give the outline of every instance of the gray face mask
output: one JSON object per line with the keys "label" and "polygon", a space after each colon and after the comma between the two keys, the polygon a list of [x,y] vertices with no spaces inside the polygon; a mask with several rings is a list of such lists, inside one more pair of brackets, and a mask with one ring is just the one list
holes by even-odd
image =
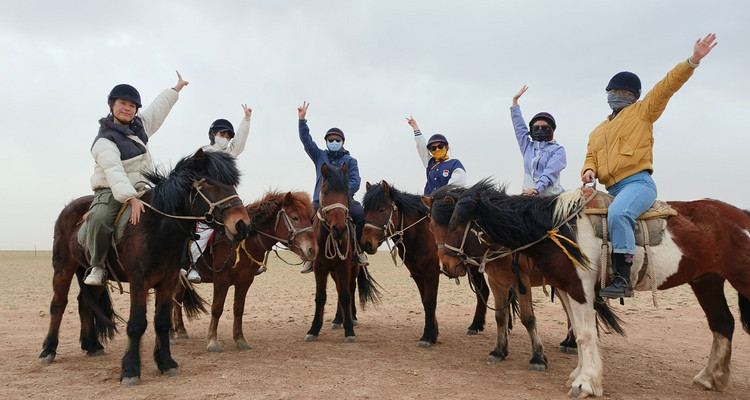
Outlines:
{"label": "gray face mask", "polygon": [[626,107],[632,104],[636,101],[636,97],[633,93],[623,94],[617,94],[610,91],[607,96],[607,100],[609,105],[612,110],[617,111],[621,110]]}

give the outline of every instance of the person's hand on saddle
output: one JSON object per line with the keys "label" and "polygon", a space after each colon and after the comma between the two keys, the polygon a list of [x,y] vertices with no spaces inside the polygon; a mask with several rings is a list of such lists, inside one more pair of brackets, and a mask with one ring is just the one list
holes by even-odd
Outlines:
{"label": "person's hand on saddle", "polygon": [[525,84],[518,93],[514,96],[512,100],[513,100],[512,105],[517,107],[519,98],[526,92],[528,88]]}
{"label": "person's hand on saddle", "polygon": [[306,113],[309,106],[309,103],[305,101],[303,101],[303,105],[300,107],[298,107],[298,116],[299,120],[304,120],[306,117]]}
{"label": "person's hand on saddle", "polygon": [[414,116],[409,116],[411,117],[406,118],[408,124],[412,127],[414,132],[418,131],[420,130],[417,124],[417,123],[413,117]]}
{"label": "person's hand on saddle", "polygon": [[186,87],[189,83],[189,82],[184,80],[181,75],[177,70],[176,72],[178,77],[178,81],[176,85],[172,88],[177,92],[180,92],[185,85]]}
{"label": "person's hand on saddle", "polygon": [[141,213],[145,211],[145,207],[143,202],[135,197],[128,200],[131,206],[130,222],[134,225],[138,223],[140,219]]}
{"label": "person's hand on saddle", "polygon": [[582,176],[582,180],[583,184],[589,184],[594,183],[594,171],[590,169],[587,169]]}
{"label": "person's hand on saddle", "polygon": [[701,41],[700,37],[696,42],[694,46],[694,50],[693,54],[689,59],[690,62],[696,65],[719,43],[715,42],[716,36],[714,33],[708,33]]}
{"label": "person's hand on saddle", "polygon": [[534,188],[528,188],[529,189],[525,189],[523,192],[524,195],[537,195],[540,193]]}

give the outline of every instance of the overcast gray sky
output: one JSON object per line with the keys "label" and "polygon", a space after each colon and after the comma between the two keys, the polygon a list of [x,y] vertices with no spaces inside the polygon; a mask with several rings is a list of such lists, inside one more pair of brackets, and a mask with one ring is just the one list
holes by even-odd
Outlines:
{"label": "overcast gray sky", "polygon": [[250,139],[238,163],[245,176],[237,192],[248,203],[270,189],[313,191],[315,172],[297,137],[297,106],[309,101],[308,123],[320,146],[325,131],[334,125],[346,132],[346,148],[358,159],[363,183],[355,198],[361,199],[366,181],[386,180],[402,190],[421,194],[425,178],[406,117],[413,114],[424,134],[442,133],[450,140],[452,157],[460,159],[467,169],[470,184],[488,176],[509,185],[509,192],[519,193],[524,169],[508,115],[512,97],[524,84],[530,87],[519,103],[527,120],[538,111],[549,111],[557,120],[556,138],[566,149],[569,163],[561,178],[567,190],[578,186],[589,132],[609,114],[604,88],[612,75],[625,69],[639,74],[646,92],[675,65],[690,56],[695,40],[714,31],[719,44],[675,97],[655,126],[654,177],[662,200],[690,200],[709,197],[750,209],[750,191],[746,169],[750,137],[747,120],[750,84],[750,3],[744,0],[714,2],[634,0],[628,1],[282,1],[98,1],[48,2],[4,1],[0,21],[0,100],[4,179],[0,199],[3,227],[0,231],[0,250],[51,250],[54,219],[69,200],[91,193],[89,179],[94,167],[89,150],[101,117],[107,114],[106,95],[116,83],[130,83],[140,90],[145,106],[163,89],[175,85],[177,69],[189,83],[161,129],[148,142],[155,162],[168,168],[207,142],[207,128],[214,119],[226,118],[239,125],[244,102],[253,109]]}

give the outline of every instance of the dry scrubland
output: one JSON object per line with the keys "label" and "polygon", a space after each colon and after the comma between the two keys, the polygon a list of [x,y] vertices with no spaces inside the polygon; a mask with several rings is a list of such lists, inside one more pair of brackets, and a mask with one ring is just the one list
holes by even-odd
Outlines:
{"label": "dry scrubland", "polygon": [[[424,317],[417,290],[405,267],[394,266],[387,252],[371,257],[371,273],[383,287],[383,304],[360,311],[356,345],[343,343],[343,332],[326,329],[333,315],[335,292],[330,284],[325,326],[317,342],[307,343],[303,340],[313,314],[314,277],[298,274],[298,266],[289,266],[272,256],[268,272],[258,277],[249,292],[244,319],[245,336],[254,349],[237,351],[231,338],[231,301],[227,305],[219,327],[219,338],[224,347],[224,353],[207,353],[205,337],[209,320],[208,315],[187,323],[192,339],[179,341],[171,350],[182,371],[180,377],[161,377],[150,356],[154,341],[151,325],[144,338],[142,349],[142,385],[131,389],[119,386],[120,361],[127,341],[124,324],[119,325],[120,333],[106,348],[107,355],[90,359],[78,347],[77,286],[74,282],[63,322],[57,358],[52,365],[40,365],[37,360],[48,325],[51,294],[51,252],[0,252],[0,356],[0,399],[242,399],[246,398],[279,399],[319,398],[324,399],[566,399],[564,382],[577,363],[577,357],[556,352],[557,343],[564,337],[566,326],[559,302],[550,303],[539,288],[534,290],[538,323],[549,361],[549,371],[542,373],[526,371],[531,348],[520,322],[511,333],[510,358],[502,363],[487,364],[484,359],[494,346],[495,323],[490,313],[485,331],[476,336],[465,336],[474,308],[473,295],[464,279],[459,287],[445,277],[441,281],[437,314],[440,326],[440,343],[428,349],[417,348]],[[750,399],[750,336],[737,326],[734,340],[732,385],[726,393],[705,392],[691,387],[692,378],[705,364],[712,338],[707,323],[688,286],[683,287],[659,293],[659,310],[652,306],[650,293],[640,293],[624,306],[612,304],[626,323],[627,337],[603,334],[600,341],[605,367],[605,397],[611,399]],[[118,313],[127,317],[128,295],[112,294]],[[736,291],[726,289],[732,311],[737,319]],[[203,283],[198,290],[210,302],[211,286]]]}

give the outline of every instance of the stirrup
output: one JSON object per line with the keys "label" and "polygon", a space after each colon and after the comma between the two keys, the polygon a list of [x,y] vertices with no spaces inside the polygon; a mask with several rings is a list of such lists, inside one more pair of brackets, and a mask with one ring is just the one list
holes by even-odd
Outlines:
{"label": "stirrup", "polygon": [[305,273],[309,273],[313,271],[313,263],[309,261],[306,261],[303,265],[302,270],[301,268],[300,273],[307,274]]}

